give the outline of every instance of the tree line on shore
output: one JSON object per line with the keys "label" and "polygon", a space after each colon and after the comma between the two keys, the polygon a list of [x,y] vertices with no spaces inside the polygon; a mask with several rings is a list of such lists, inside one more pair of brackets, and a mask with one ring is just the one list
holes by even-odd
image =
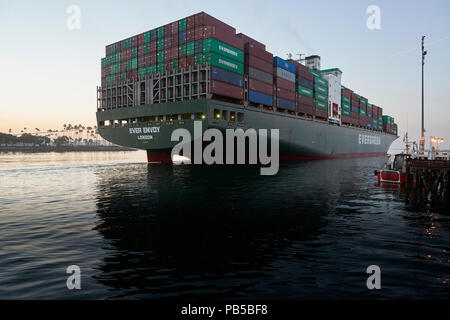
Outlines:
{"label": "tree line on shore", "polygon": [[104,141],[98,134],[97,126],[86,126],[80,125],[64,124],[62,130],[55,130],[49,129],[45,131],[38,128],[31,130],[25,127],[19,133],[13,134],[11,129],[9,129],[9,133],[0,133],[0,144],[23,144],[46,145],[52,144],[57,145],[95,144],[104,143]]}

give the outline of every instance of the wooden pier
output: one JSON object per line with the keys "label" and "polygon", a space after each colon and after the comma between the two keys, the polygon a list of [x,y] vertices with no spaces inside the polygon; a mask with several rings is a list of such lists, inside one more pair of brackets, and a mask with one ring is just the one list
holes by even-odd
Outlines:
{"label": "wooden pier", "polygon": [[413,155],[413,157],[406,159],[406,186],[425,191],[427,193],[431,192],[433,195],[444,198],[444,197],[448,196],[450,176],[450,152],[446,151],[441,152],[432,151],[428,152]]}

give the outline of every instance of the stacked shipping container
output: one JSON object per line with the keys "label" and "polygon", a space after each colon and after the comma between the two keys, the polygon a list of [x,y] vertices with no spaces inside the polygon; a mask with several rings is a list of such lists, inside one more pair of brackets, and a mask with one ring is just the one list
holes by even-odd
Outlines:
{"label": "stacked shipping container", "polygon": [[296,112],[296,90],[295,86],[296,80],[296,71],[295,66],[291,63],[279,57],[274,57],[273,62],[274,88],[273,86],[276,107],[283,110],[287,110],[291,112]]}
{"label": "stacked shipping container", "polygon": [[[267,52],[265,45],[241,33],[237,34],[234,28],[205,13],[197,14],[106,46],[106,55],[101,62],[102,86],[119,83],[128,80],[136,80],[153,74],[207,64],[211,65],[210,93],[240,101],[244,101],[244,82],[248,78],[248,102],[272,107],[303,115],[328,119],[328,81],[322,77],[319,71],[306,68],[303,64],[293,60],[286,61]],[[397,130],[393,117],[383,116],[383,109],[369,103],[367,99],[342,86],[341,105],[341,118],[343,123],[396,134]]]}
{"label": "stacked shipping container", "polygon": [[273,68],[272,70],[273,55],[265,50],[265,47],[260,44],[246,35],[240,34],[241,37],[244,43],[245,61],[245,71],[248,76],[248,99],[250,103],[260,104],[271,107],[273,106]]}

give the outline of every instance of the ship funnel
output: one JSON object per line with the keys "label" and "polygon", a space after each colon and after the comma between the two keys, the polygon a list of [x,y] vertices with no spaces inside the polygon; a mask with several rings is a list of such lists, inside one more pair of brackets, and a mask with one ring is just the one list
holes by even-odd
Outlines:
{"label": "ship funnel", "polygon": [[306,67],[315,70],[320,71],[321,69],[321,57],[317,55],[313,55],[305,58],[306,63]]}

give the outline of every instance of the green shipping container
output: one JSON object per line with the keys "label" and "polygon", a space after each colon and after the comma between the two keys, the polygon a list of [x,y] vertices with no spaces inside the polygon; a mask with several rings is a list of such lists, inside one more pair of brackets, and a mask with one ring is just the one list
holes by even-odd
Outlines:
{"label": "green shipping container", "polygon": [[174,61],[173,59],[170,63],[170,66],[172,70],[178,70],[178,61],[176,58]]}
{"label": "green shipping container", "polygon": [[121,81],[126,81],[126,72],[125,71],[121,73]]}
{"label": "green shipping container", "polygon": [[144,43],[149,43],[151,38],[150,35],[150,31],[148,31],[144,33]]}
{"label": "green shipping container", "polygon": [[240,50],[235,48],[215,39],[211,38],[203,40],[203,53],[208,53],[212,52],[217,53],[223,56],[234,60],[240,63],[244,63],[244,55],[243,51]]}
{"label": "green shipping container", "polygon": [[342,110],[346,110],[351,111],[351,107],[350,104],[342,104]]}
{"label": "green shipping container", "polygon": [[342,115],[347,116],[351,116],[351,111],[347,110],[342,110]]}
{"label": "green shipping container", "polygon": [[342,97],[342,102],[348,104],[350,104],[351,103],[350,98],[343,96]]}
{"label": "green shipping container", "polygon": [[110,47],[110,55],[114,54],[115,52],[115,44],[111,44]]}
{"label": "green shipping container", "polygon": [[158,39],[157,42],[157,50],[160,51],[164,50],[164,39]]}
{"label": "green shipping container", "polygon": [[141,67],[143,68],[139,68],[138,71],[138,77],[141,78],[145,77],[147,74],[147,68],[145,67]]}
{"label": "green shipping container", "polygon": [[314,90],[316,93],[325,94],[323,95],[328,95],[328,88],[327,86],[323,86],[317,83],[314,86]]}
{"label": "green shipping container", "polygon": [[368,109],[372,109],[372,107],[373,109],[372,104],[368,103],[367,106]]}
{"label": "green shipping container", "polygon": [[204,64],[204,58],[203,54],[196,54],[194,58],[194,64],[195,66]]}
{"label": "green shipping container", "polygon": [[214,66],[228,70],[239,74],[243,74],[243,70],[244,70],[243,64],[235,61],[228,58],[215,53],[209,53],[204,55],[204,62],[207,62]]}
{"label": "green shipping container", "polygon": [[360,98],[359,100],[361,104],[362,102],[362,104],[367,106],[367,102],[364,100]]}
{"label": "green shipping container", "polygon": [[150,43],[145,43],[144,46],[144,54],[149,54],[150,52]]}
{"label": "green shipping container", "polygon": [[164,37],[164,27],[160,27],[157,29],[158,39],[163,39]]}
{"label": "green shipping container", "polygon": [[132,39],[130,38],[128,39],[126,39],[121,42],[121,50],[127,49],[131,48],[132,43]]}
{"label": "green shipping container", "polygon": [[137,58],[138,54],[138,49],[137,47],[133,47],[132,50],[132,58]]}
{"label": "green shipping container", "polygon": [[360,115],[366,116],[366,111],[364,109],[360,109]]}
{"label": "green shipping container", "polygon": [[297,86],[297,92],[301,95],[306,96],[312,98],[313,96],[313,90],[306,88],[302,86]]}
{"label": "green shipping container", "polygon": [[157,72],[157,66],[158,65],[154,64],[150,66],[150,73],[152,74],[156,74]]}
{"label": "green shipping container", "polygon": [[132,70],[137,69],[138,65],[138,63],[137,58],[131,58],[133,59],[129,59],[126,63],[126,68],[127,72],[128,70]]}
{"label": "green shipping container", "polygon": [[163,63],[164,61],[164,51],[159,51],[157,54],[157,60],[158,64]]}
{"label": "green shipping container", "polygon": [[179,57],[179,58],[187,56],[186,55],[186,47],[187,47],[185,43],[184,45],[180,45],[178,49],[179,51],[178,55]]}
{"label": "green shipping container", "polygon": [[179,32],[186,31],[186,18],[179,20]]}
{"label": "green shipping container", "polygon": [[327,88],[328,91],[328,81],[324,79],[319,76],[315,76],[314,79],[314,83],[317,84],[318,84]]}
{"label": "green shipping container", "polygon": [[319,101],[315,100],[315,107],[319,109],[325,110],[329,109],[327,107],[327,103],[326,103]]}
{"label": "green shipping container", "polygon": [[327,95],[322,94],[318,92],[316,92],[315,95],[315,99],[322,102],[327,103],[328,103],[328,99]]}
{"label": "green shipping container", "polygon": [[164,65],[163,63],[159,63],[157,66],[157,73],[164,73]]}
{"label": "green shipping container", "polygon": [[186,44],[186,56],[189,56],[194,55],[195,51],[195,46],[194,42],[190,42]]}
{"label": "green shipping container", "polygon": [[102,58],[101,61],[101,67],[103,68],[107,66],[107,58]]}

